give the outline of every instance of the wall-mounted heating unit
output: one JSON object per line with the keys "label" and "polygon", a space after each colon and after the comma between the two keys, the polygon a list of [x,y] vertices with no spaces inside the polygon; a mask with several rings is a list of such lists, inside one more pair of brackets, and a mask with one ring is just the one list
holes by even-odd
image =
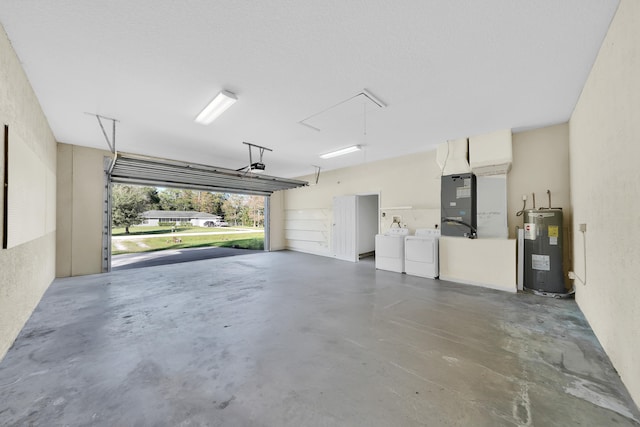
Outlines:
{"label": "wall-mounted heating unit", "polygon": [[441,234],[445,236],[476,237],[477,222],[476,217],[476,180],[475,175],[469,173],[448,175],[441,177]]}

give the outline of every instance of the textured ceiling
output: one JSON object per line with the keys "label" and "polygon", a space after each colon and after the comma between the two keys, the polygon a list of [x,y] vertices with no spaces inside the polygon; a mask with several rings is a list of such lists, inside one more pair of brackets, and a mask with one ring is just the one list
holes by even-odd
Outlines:
{"label": "textured ceiling", "polygon": [[[107,149],[106,143],[95,119],[83,113],[90,112],[118,119],[117,150],[237,169],[249,163],[245,141],[274,149],[263,157],[269,175],[292,177],[314,173],[313,164],[332,169],[431,149],[445,140],[506,128],[532,128],[568,121],[617,6],[619,0],[414,0],[410,1],[354,0],[301,1],[176,0],[0,0],[0,19],[24,67],[58,141]],[[359,93],[365,88],[388,105],[384,108],[347,108],[321,117],[325,128],[318,132],[298,122]],[[193,119],[221,88],[237,93],[239,101],[210,126],[197,125]],[[363,152],[323,161],[317,155],[352,144],[363,144]]]}

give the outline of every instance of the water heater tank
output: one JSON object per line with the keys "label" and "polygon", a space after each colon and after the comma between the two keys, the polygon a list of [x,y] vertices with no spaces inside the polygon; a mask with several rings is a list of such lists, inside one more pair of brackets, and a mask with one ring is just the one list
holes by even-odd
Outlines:
{"label": "water heater tank", "polygon": [[537,291],[562,294],[566,293],[564,282],[563,267],[562,263],[563,257],[563,238],[562,234],[563,214],[561,209],[530,209],[525,211],[524,229],[525,241],[524,253],[525,257],[524,276],[524,286],[529,289]]}

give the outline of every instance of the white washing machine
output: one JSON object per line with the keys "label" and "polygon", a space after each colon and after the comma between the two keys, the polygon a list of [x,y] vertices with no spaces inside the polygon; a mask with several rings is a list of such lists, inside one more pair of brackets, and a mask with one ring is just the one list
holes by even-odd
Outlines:
{"label": "white washing machine", "polygon": [[404,252],[405,258],[405,268],[406,274],[416,276],[428,278],[437,278],[439,274],[438,240],[440,235],[440,230],[436,229],[417,229],[415,235],[405,237],[405,248]]}
{"label": "white washing machine", "polygon": [[375,237],[375,265],[376,269],[398,272],[400,273],[404,272],[405,257],[404,250],[404,242],[409,233],[407,228],[392,228],[383,234],[377,234]]}

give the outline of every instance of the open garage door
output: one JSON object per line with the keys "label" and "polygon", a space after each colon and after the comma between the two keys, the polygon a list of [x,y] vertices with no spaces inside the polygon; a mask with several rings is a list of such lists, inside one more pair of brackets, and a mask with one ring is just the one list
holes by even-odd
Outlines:
{"label": "open garage door", "polygon": [[275,191],[295,188],[308,185],[305,181],[281,178],[250,172],[239,171],[217,167],[121,153],[117,153],[112,163],[109,175],[111,182],[117,183],[158,186],[163,187],[184,188],[207,191],[269,196]]}
{"label": "open garage door", "polygon": [[116,153],[113,158],[106,159],[105,209],[103,245],[103,271],[111,271],[111,184],[124,184],[161,187],[196,190],[224,193],[265,196],[265,248],[269,248],[268,243],[269,236],[268,223],[269,196],[275,191],[295,188],[308,185],[307,181],[302,181],[276,177],[250,172],[232,170],[218,167],[123,153]]}

